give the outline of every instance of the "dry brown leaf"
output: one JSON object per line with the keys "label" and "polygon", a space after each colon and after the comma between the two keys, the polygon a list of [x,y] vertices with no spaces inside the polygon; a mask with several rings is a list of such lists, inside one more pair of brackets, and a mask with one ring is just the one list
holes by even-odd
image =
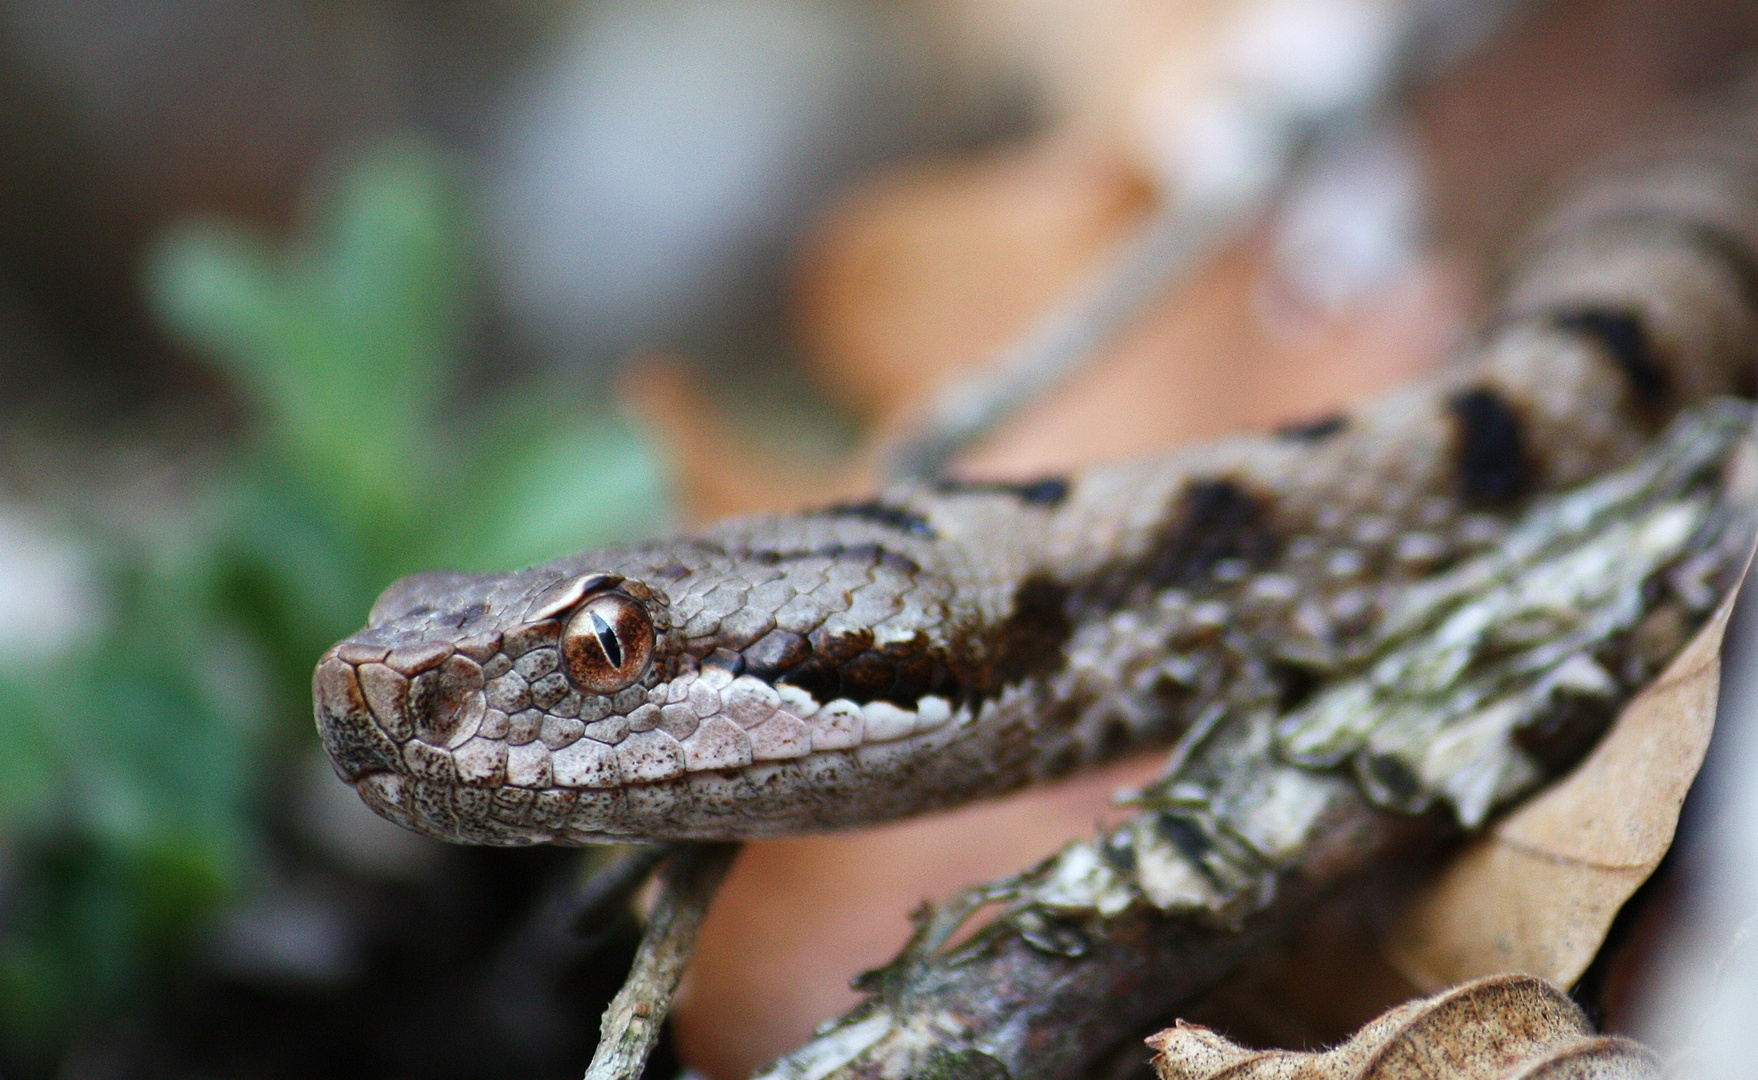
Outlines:
{"label": "dry brown leaf", "polygon": [[1659,1062],[1653,1053],[1632,1040],[1596,1035],[1579,1007],[1553,985],[1526,975],[1505,975],[1482,979],[1437,995],[1400,1005],[1363,1027],[1352,1039],[1329,1052],[1255,1051],[1239,1046],[1206,1028],[1182,1022],[1146,1040],[1157,1053],[1152,1063],[1161,1080],[1431,1080],[1436,1077],[1464,1080],[1631,1080],[1659,1076]]}
{"label": "dry brown leaf", "polygon": [[1721,643],[1733,602],[1732,595],[1655,682],[1627,705],[1601,743],[1569,776],[1523,806],[1454,858],[1434,883],[1422,891],[1390,930],[1385,948],[1388,960],[1425,992],[1495,972],[1524,972],[1567,987],[1580,978],[1596,955],[1618,911],[1655,869],[1672,844],[1682,805],[1703,761],[1713,729],[1719,687]]}

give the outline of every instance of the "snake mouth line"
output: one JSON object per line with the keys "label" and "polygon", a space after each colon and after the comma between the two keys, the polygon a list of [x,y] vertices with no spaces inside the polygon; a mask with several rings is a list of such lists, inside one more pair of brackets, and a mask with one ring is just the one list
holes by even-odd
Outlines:
{"label": "snake mouth line", "polygon": [[379,791],[412,783],[492,794],[501,791],[561,794],[607,794],[627,791],[689,786],[694,779],[730,781],[757,776],[790,766],[808,765],[833,759],[870,760],[876,764],[878,760],[906,756],[920,749],[923,744],[950,731],[938,729],[918,733],[887,742],[818,750],[792,758],[756,761],[743,765],[692,770],[665,777],[650,779],[624,779],[616,783],[596,786],[555,784],[527,785],[503,782],[454,785],[450,780],[433,780],[388,769],[370,769],[348,779],[348,783],[364,795],[367,790]]}
{"label": "snake mouth line", "polygon": [[[552,718],[527,723],[529,733],[541,726],[546,737],[512,744],[502,740],[507,718],[494,733],[482,733],[473,725],[443,744],[418,738],[404,742],[385,756],[358,762],[357,772],[343,772],[349,783],[358,784],[377,772],[399,775],[418,781],[480,790],[513,789],[611,790],[658,786],[690,774],[736,775],[745,770],[807,758],[820,752],[852,750],[879,744],[911,744],[913,738],[946,726],[961,727],[979,719],[987,702],[954,703],[936,695],[923,696],[909,710],[880,700],[863,704],[840,698],[822,705],[795,687],[767,691],[769,701],[718,694],[707,695],[706,707],[694,701],[642,706],[626,719],[616,719],[605,740],[577,720],[553,742],[548,737]],[[353,730],[374,731],[371,718],[351,715]]]}
{"label": "snake mouth line", "polygon": [[599,786],[517,785],[503,781],[470,785],[382,768],[368,769],[349,782],[376,813],[399,825],[450,842],[519,846],[532,843],[612,842],[636,839],[662,829],[680,838],[706,839],[765,834],[781,829],[751,830],[741,809],[753,802],[795,806],[801,812],[788,829],[847,827],[831,794],[857,774],[891,776],[902,792],[910,764],[936,760],[947,744],[969,736],[969,724],[949,724],[891,741],[815,751],[787,759],[758,761],[735,767],[695,770],[653,780],[624,779],[620,784]]}

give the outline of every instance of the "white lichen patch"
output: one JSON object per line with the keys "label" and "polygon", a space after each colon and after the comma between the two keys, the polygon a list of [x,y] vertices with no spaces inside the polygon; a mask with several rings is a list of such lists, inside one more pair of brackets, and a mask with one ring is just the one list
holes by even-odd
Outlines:
{"label": "white lichen patch", "polygon": [[795,1052],[776,1061],[765,1071],[756,1075],[752,1080],[821,1080],[851,1062],[890,1033],[893,1023],[889,1012],[882,1007],[876,1007],[856,1019],[840,1021],[816,1033],[817,1037]]}

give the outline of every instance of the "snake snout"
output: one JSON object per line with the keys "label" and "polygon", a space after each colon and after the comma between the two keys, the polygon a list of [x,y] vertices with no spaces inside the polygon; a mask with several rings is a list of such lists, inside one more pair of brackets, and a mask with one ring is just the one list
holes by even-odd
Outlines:
{"label": "snake snout", "polygon": [[333,649],[317,666],[313,678],[315,717],[321,740],[338,774],[351,784],[365,774],[377,772],[402,772],[403,762],[399,746],[372,715],[356,665],[341,659]]}
{"label": "snake snout", "polygon": [[368,643],[362,634],[327,651],[313,674],[315,719],[326,750],[340,778],[354,786],[368,806],[399,824],[432,835],[453,839],[459,828],[455,812],[439,813],[420,792],[442,791],[458,784],[452,752],[478,734],[488,710],[481,664],[461,650],[471,645],[424,638],[394,647]]}
{"label": "snake snout", "polygon": [[419,771],[417,744],[437,748],[453,748],[475,735],[486,712],[482,666],[446,642],[426,642],[413,646],[390,649],[345,643],[326,656],[313,677],[318,724],[339,770],[356,775],[378,769]]}

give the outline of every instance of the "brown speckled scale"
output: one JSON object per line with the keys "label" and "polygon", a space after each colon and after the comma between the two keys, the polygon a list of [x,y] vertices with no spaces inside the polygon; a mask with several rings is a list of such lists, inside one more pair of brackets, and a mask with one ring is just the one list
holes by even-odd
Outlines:
{"label": "brown speckled scale", "polygon": [[[1315,688],[1359,670],[1367,643],[1404,590],[1495,544],[1531,501],[1630,462],[1679,408],[1744,387],[1758,335],[1758,176],[1735,144],[1690,163],[1648,165],[1592,190],[1539,234],[1483,343],[1447,373],[1345,415],[1147,460],[1026,483],[926,482],[813,513],[732,520],[688,537],[575,555],[511,574],[420,574],[391,586],[363,629],[325,654],[314,675],[318,725],[337,770],[384,816],[447,840],[487,844],[738,837],[866,824],[1004,791],[1151,743],[1169,743],[1243,682],[1274,686],[1290,710]],[[606,696],[574,686],[557,653],[563,625],[593,591],[609,588],[638,603],[656,630],[652,664],[634,686]]]}

